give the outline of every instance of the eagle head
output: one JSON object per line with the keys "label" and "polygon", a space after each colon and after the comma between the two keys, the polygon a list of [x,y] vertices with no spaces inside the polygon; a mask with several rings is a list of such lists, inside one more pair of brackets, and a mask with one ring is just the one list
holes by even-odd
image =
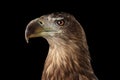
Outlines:
{"label": "eagle head", "polygon": [[[42,37],[48,40],[49,39],[54,37],[59,38],[67,39],[79,37],[82,37],[83,33],[82,31],[81,33],[81,30],[82,28],[78,26],[80,25],[75,18],[71,15],[70,14],[61,12],[62,13],[54,13],[46,15],[44,15],[29,22],[29,23],[26,28],[25,34],[25,38],[28,43],[29,39],[29,38],[40,37]],[[80,35],[82,36],[79,36]],[[71,37],[72,36],[74,37]]]}
{"label": "eagle head", "polygon": [[75,19],[75,17],[70,14],[62,12],[60,13],[53,13],[39,17],[29,22],[26,28],[25,33],[25,38],[28,43],[29,39],[29,38],[42,37],[46,39],[50,45],[48,54],[46,59],[42,76],[42,80],[97,80],[96,76],[95,76],[90,63],[90,57],[86,39],[84,31],[82,27],[79,22]]}

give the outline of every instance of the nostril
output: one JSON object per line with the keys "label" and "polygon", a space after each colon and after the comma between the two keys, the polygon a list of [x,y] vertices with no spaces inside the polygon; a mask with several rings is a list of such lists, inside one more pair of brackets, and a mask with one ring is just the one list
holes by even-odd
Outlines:
{"label": "nostril", "polygon": [[43,23],[42,21],[38,21],[38,22],[41,26]]}
{"label": "nostril", "polygon": [[40,20],[40,24],[44,24],[41,22]]}

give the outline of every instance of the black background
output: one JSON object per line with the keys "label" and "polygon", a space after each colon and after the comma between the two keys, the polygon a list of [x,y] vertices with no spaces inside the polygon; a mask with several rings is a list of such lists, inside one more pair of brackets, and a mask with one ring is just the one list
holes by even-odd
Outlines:
{"label": "black background", "polygon": [[114,23],[117,11],[114,9],[118,9],[110,5],[114,3],[102,2],[97,1],[99,2],[84,1],[86,2],[78,1],[31,1],[27,2],[21,1],[17,1],[13,3],[6,6],[5,2],[1,13],[3,18],[2,20],[3,26],[1,29],[1,39],[2,49],[1,50],[3,54],[1,57],[2,60],[1,60],[3,68],[0,69],[3,71],[2,74],[5,75],[4,78],[6,80],[6,78],[17,80],[40,80],[41,74],[42,76],[42,71],[44,63],[44,61],[47,55],[49,45],[45,39],[41,38],[30,39],[30,43],[28,45],[26,42],[24,36],[25,29],[27,24],[33,19],[42,15],[54,12],[67,12],[73,14],[83,27],[85,31],[88,43],[91,56],[92,60],[91,61],[94,71],[99,80],[115,80],[115,76],[112,76],[117,72],[115,64],[119,62],[114,60],[118,58],[116,57],[115,57],[117,49],[115,45],[114,45],[118,36],[116,38],[115,31],[115,25],[117,22]]}

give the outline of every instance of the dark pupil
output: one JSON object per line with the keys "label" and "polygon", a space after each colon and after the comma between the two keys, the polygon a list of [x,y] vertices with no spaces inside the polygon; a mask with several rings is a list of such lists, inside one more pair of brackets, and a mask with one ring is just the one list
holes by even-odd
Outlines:
{"label": "dark pupil", "polygon": [[62,20],[60,20],[56,23],[59,23],[57,24],[61,26],[64,25],[64,21]]}

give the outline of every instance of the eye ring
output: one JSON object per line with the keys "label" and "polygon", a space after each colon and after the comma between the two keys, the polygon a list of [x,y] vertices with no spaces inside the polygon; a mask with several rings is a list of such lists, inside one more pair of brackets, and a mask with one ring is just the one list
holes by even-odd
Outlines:
{"label": "eye ring", "polygon": [[66,23],[65,22],[62,18],[62,20],[57,20],[57,24],[60,26],[62,26]]}

